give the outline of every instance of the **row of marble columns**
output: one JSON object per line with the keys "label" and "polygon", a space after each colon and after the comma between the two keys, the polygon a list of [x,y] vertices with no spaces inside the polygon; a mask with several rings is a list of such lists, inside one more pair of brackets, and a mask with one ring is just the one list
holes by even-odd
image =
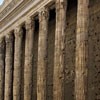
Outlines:
{"label": "row of marble columns", "polygon": [[[9,34],[4,37],[0,38],[0,100],[12,100],[12,93],[13,95],[13,100],[21,100],[21,84],[22,80],[21,79],[22,71],[22,67],[23,39],[23,32],[21,28],[21,26],[20,26],[15,29],[14,33],[15,37],[15,42],[12,34]],[[75,96],[76,100],[87,100],[87,77],[88,51],[88,26],[89,10],[88,6],[89,4],[89,0],[78,0],[77,21],[76,45],[76,58],[75,73],[76,71],[75,80]],[[55,45],[54,66],[53,87],[53,100],[64,100],[63,96],[64,94],[64,57],[65,47],[66,21],[67,1],[69,0],[56,0],[56,22],[55,41]],[[38,54],[38,58],[37,79],[37,100],[46,100],[46,77],[47,57],[47,42],[48,26],[49,12],[47,8],[43,8],[39,13],[39,33]],[[33,52],[34,32],[34,22],[30,19],[32,18],[28,18],[25,23],[26,31],[25,50],[25,54],[24,75],[24,100],[32,100],[32,72],[33,56]],[[12,84],[13,82],[13,86],[12,88]],[[14,68],[14,73],[13,71]]]}

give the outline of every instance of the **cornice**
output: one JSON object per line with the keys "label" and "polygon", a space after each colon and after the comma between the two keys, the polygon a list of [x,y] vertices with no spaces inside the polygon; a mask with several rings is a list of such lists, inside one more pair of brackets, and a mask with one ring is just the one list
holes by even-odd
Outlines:
{"label": "cornice", "polygon": [[4,0],[2,4],[0,6],[0,12],[2,12],[8,4],[12,2],[12,0]]}
{"label": "cornice", "polygon": [[25,22],[27,17],[30,16],[32,16],[37,13],[39,9],[40,9],[44,6],[53,1],[54,0],[27,0],[29,1],[25,0],[23,1],[25,2],[23,2],[18,6],[4,18],[0,23],[0,37],[3,33],[4,36],[5,32],[7,33],[10,29],[10,31],[16,27],[15,25],[17,25],[15,24],[19,25],[19,23]]}
{"label": "cornice", "polygon": [[9,15],[15,8],[21,4],[24,0],[12,0],[11,2],[10,0],[10,4],[8,1],[8,5],[5,1],[4,3],[5,4],[1,6],[1,7],[5,6],[6,3],[6,6],[3,10],[0,11],[0,23],[7,15],[8,17],[8,13]]}
{"label": "cornice", "polygon": [[[39,0],[16,0],[14,1],[9,3],[8,6],[6,6],[4,10],[0,13],[0,32],[2,29],[6,24],[10,23],[10,21],[14,19],[16,16],[20,14],[20,16],[23,11],[24,13],[24,9],[25,9],[29,6],[31,5],[29,4],[33,4],[37,1],[41,1]],[[10,11],[6,10],[9,6],[9,10]],[[15,1],[16,1],[16,2],[15,3]],[[19,2],[18,3],[18,1],[19,1]],[[13,5],[14,4],[16,5]],[[5,12],[5,13],[4,14],[4,12]]]}

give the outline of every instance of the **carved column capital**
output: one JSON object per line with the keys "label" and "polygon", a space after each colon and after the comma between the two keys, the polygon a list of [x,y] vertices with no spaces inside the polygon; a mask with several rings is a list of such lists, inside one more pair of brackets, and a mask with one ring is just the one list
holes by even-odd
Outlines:
{"label": "carved column capital", "polygon": [[5,46],[5,37],[0,37],[0,49],[0,53],[2,53],[2,50],[1,52],[2,49],[1,48],[4,48]]}
{"label": "carved column capital", "polygon": [[1,45],[4,41],[5,37],[3,36],[4,37],[0,37],[0,43]]}
{"label": "carved column capital", "polygon": [[14,34],[16,38],[18,37],[22,37],[23,35],[23,31],[21,26],[17,26],[15,30]]}
{"label": "carved column capital", "polygon": [[49,18],[49,13],[48,9],[44,7],[45,8],[42,8],[39,12],[39,20],[40,22],[44,20],[48,20]]}
{"label": "carved column capital", "polygon": [[10,33],[5,36],[6,43],[8,43],[12,41],[13,41],[13,35]]}
{"label": "carved column capital", "polygon": [[62,9],[66,9],[67,4],[67,0],[56,0],[56,10]]}
{"label": "carved column capital", "polygon": [[28,17],[26,20],[25,24],[26,30],[27,31],[33,29],[34,29],[34,20],[32,18]]}

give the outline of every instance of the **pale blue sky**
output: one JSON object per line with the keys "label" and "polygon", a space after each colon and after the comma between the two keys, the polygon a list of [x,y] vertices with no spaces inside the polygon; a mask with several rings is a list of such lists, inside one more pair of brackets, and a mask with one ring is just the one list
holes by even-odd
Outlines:
{"label": "pale blue sky", "polygon": [[4,0],[0,0],[0,6],[2,4]]}

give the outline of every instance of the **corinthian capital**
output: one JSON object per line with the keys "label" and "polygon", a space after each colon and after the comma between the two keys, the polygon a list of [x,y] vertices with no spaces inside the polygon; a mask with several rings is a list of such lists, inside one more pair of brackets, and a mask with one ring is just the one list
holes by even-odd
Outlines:
{"label": "corinthian capital", "polygon": [[4,37],[0,37],[0,43],[1,45],[4,41],[5,37],[3,36]]}
{"label": "corinthian capital", "polygon": [[14,34],[10,33],[6,35],[6,43],[13,41],[13,35]]}
{"label": "corinthian capital", "polygon": [[15,37],[22,37],[23,35],[23,30],[21,26],[17,26],[14,33],[15,35]]}
{"label": "corinthian capital", "polygon": [[56,8],[57,10],[62,9],[66,9],[67,4],[67,0],[56,0]]}
{"label": "corinthian capital", "polygon": [[48,20],[49,18],[49,13],[48,9],[44,7],[45,8],[42,8],[39,12],[39,21]]}
{"label": "corinthian capital", "polygon": [[27,31],[33,29],[35,28],[33,28],[34,26],[34,20],[32,18],[28,17],[26,20],[25,24],[26,30]]}
{"label": "corinthian capital", "polygon": [[[4,47],[5,41],[5,37],[3,36],[4,37],[0,37],[0,48]],[[0,49],[0,53],[3,53],[1,51]]]}

